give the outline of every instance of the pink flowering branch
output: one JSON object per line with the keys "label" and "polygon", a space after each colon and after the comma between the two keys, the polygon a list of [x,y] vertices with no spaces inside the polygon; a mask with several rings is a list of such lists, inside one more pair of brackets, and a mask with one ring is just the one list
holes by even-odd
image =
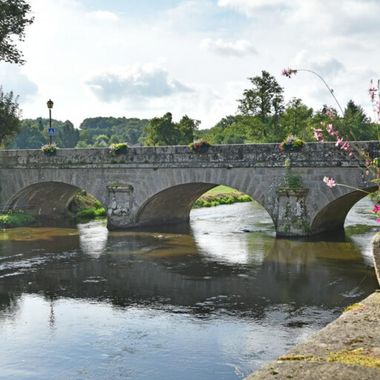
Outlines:
{"label": "pink flowering branch", "polygon": [[282,75],[287,76],[285,77],[291,78],[293,74],[295,75],[300,71],[312,73],[320,79],[328,90],[330,94],[331,94],[339,108],[342,114],[343,115],[344,115],[344,111],[334,93],[334,90],[332,89],[321,75],[314,71],[309,69],[296,69],[289,68],[282,70]]}
{"label": "pink flowering branch", "polygon": [[[323,181],[329,188],[333,188],[337,186],[345,187],[351,189],[365,193],[367,195],[371,193],[369,192],[359,188],[336,182],[336,181],[333,177],[329,177],[325,176],[323,179]],[[379,205],[379,209],[380,211],[380,207]]]}

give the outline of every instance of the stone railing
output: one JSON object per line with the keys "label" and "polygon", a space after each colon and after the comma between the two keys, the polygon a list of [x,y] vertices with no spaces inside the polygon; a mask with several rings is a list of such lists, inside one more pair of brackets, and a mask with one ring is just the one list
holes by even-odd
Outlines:
{"label": "stone railing", "polygon": [[[350,158],[346,153],[336,148],[334,143],[306,143],[300,151],[283,152],[279,151],[279,144],[267,144],[219,145],[211,146],[206,153],[197,153],[192,151],[186,146],[144,147],[136,147],[128,148],[125,154],[114,155],[109,148],[75,149],[58,149],[56,154],[51,156],[47,155],[40,150],[6,150],[0,151],[0,168],[67,167],[101,167],[113,165],[119,165],[131,167],[228,167],[283,167],[286,158],[291,158],[292,167],[355,167],[364,165],[359,154],[354,158]],[[358,142],[354,144],[358,151],[367,151],[371,157],[380,157],[380,151],[379,142]]]}

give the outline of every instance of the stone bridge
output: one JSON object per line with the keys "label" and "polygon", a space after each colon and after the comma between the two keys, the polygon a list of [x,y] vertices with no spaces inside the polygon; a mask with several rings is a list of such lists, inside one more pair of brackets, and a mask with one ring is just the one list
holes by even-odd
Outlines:
{"label": "stone bridge", "polygon": [[[194,201],[205,192],[220,184],[231,186],[249,195],[266,209],[273,221],[278,236],[306,236],[343,228],[345,218],[352,206],[367,194],[354,188],[372,192],[377,189],[366,174],[361,158],[350,158],[332,143],[309,143],[297,152],[280,152],[277,144],[223,145],[213,146],[205,153],[194,153],[186,146],[156,147],[135,147],[120,155],[113,155],[109,149],[59,149],[55,156],[48,156],[39,150],[0,150],[0,207],[4,210],[21,210],[32,214],[47,223],[53,218],[64,219],[70,202],[79,189],[83,189],[103,202],[107,209],[109,229],[121,229],[187,222]],[[356,148],[369,153],[372,158],[380,156],[379,142],[357,142]],[[330,190],[322,181],[324,176],[332,176],[338,181],[353,188],[338,186]],[[286,158],[291,166],[286,167]]]}

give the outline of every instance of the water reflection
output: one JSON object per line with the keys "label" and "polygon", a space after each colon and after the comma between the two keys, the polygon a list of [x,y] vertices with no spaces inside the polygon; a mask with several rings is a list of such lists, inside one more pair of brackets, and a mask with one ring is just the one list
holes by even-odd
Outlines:
{"label": "water reflection", "polygon": [[99,222],[92,222],[84,224],[78,224],[78,227],[80,239],[80,247],[83,253],[87,254],[92,257],[97,258],[103,253],[106,247],[107,243],[108,234],[108,230],[103,223]]}
{"label": "water reflection", "polygon": [[282,353],[293,343],[331,320],[340,308],[373,291],[377,286],[374,273],[363,255],[366,245],[355,245],[354,238],[362,235],[354,233],[350,236],[320,241],[275,239],[272,224],[255,205],[242,204],[233,206],[218,207],[209,217],[204,209],[193,212],[190,232],[181,226],[170,231],[109,232],[101,223],[82,224],[76,229],[16,229],[0,235],[0,338],[15,337],[0,349],[0,360],[6,378],[51,379],[51,370],[58,370],[60,378],[102,378],[124,376],[140,379],[146,378],[165,379],[175,378],[230,379],[240,378],[256,367]]}

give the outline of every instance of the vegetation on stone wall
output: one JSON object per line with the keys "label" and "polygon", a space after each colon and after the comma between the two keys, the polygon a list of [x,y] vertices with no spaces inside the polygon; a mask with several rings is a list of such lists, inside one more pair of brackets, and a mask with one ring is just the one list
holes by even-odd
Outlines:
{"label": "vegetation on stone wall", "polygon": [[101,202],[94,197],[83,190],[81,190],[75,195],[69,205],[68,210],[71,218],[76,221],[85,221],[94,219],[98,218],[102,218],[106,216],[106,211],[104,207]]}

